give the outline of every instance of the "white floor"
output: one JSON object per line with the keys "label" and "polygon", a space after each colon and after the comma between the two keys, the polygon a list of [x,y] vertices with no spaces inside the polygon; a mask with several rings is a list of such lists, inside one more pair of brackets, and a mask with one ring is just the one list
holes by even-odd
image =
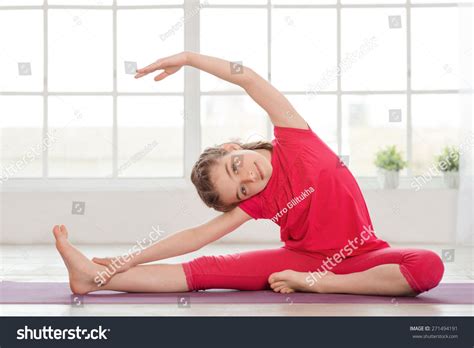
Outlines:
{"label": "white floor", "polygon": [[[400,304],[394,299],[388,305],[330,304],[292,304],[290,298],[286,304],[193,304],[186,308],[181,308],[176,305],[149,305],[97,305],[87,304],[82,307],[74,305],[0,305],[0,316],[7,316],[118,316],[426,316],[452,316],[457,315],[470,316],[474,314],[472,305],[442,305],[426,304],[410,305]],[[36,281],[67,282],[67,273],[61,259],[52,245],[21,246],[3,245],[0,249],[1,258],[0,279],[12,281]],[[395,247],[413,247],[430,249],[442,255],[442,249],[455,249],[454,261],[445,263],[445,274],[442,282],[474,282],[473,267],[473,248],[445,245],[391,245]],[[215,244],[207,247],[196,253],[165,261],[175,263],[191,259],[199,255],[222,254],[277,247],[278,245]],[[121,245],[83,245],[78,247],[89,257],[98,256],[114,256],[126,252],[129,246]]]}

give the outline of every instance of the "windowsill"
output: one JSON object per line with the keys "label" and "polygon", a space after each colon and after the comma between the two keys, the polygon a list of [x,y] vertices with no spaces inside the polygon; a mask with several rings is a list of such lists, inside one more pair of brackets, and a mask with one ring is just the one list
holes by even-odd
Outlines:
{"label": "windowsill", "polygon": [[11,179],[0,185],[0,192],[46,192],[50,191],[59,192],[84,191],[120,192],[121,191],[168,191],[178,189],[185,189],[190,186],[185,179],[179,178],[120,178],[116,179],[106,178],[73,178],[35,179],[29,178]]}
{"label": "windowsill", "polygon": [[[98,192],[155,191],[185,190],[193,187],[188,179],[182,178],[124,178],[114,179],[106,178],[102,179],[98,178],[94,179],[90,178],[64,178],[44,179],[22,178],[11,179],[3,183],[0,183],[0,192],[59,192],[94,191]],[[430,181],[420,185],[420,189],[416,190],[415,177],[400,177],[400,186],[395,190],[385,190],[388,191],[395,191],[400,190],[417,192],[421,190],[447,190],[442,177],[435,177]],[[357,177],[357,180],[362,190],[375,190],[384,191],[380,187],[376,177]]]}
{"label": "windowsill", "polygon": [[[418,178],[418,181],[413,177],[404,176],[399,178],[399,187],[395,190],[385,190],[390,191],[403,190],[417,192],[423,190],[433,190],[440,189],[445,190],[450,189],[445,185],[443,177],[434,177],[428,181],[423,180],[423,178]],[[357,181],[363,190],[382,190],[376,177],[356,177]]]}

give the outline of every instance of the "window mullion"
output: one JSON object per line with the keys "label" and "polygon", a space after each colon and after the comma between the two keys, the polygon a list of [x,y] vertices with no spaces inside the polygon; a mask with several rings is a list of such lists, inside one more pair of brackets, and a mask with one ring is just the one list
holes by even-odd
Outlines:
{"label": "window mullion", "polygon": [[[46,143],[48,136],[48,69],[48,7],[47,0],[44,0],[43,7],[43,70],[43,133],[42,131],[43,142]],[[45,147],[42,156],[42,178],[47,180],[49,173],[49,151],[48,147]]]}
{"label": "window mullion", "polygon": [[[272,14],[273,16],[272,9],[271,0],[267,0],[267,43],[268,47],[267,58],[268,80],[270,84],[272,81],[272,60],[271,56],[272,52]],[[267,138],[271,140],[273,133],[273,125],[270,119],[268,117],[266,121],[267,127]]]}
{"label": "window mullion", "polygon": [[112,95],[113,103],[113,142],[112,140],[113,146],[112,154],[113,158],[113,169],[112,167],[113,178],[117,178],[118,174],[118,129],[117,106],[117,7],[116,0],[114,0],[113,3],[113,61],[113,97]]}
{"label": "window mullion", "polygon": [[407,117],[406,123],[407,131],[407,160],[408,164],[407,171],[407,177],[412,175],[411,163],[412,165],[412,148],[413,142],[412,135],[413,137],[412,128],[412,116],[411,99],[412,95],[411,76],[411,0],[407,0],[406,15],[406,32],[407,66]]}
{"label": "window mullion", "polygon": [[[200,102],[200,74],[198,70],[189,67],[185,67],[184,72],[185,83],[184,84],[184,110],[183,114],[184,128],[184,177],[189,178],[192,167],[199,156],[201,148],[201,128],[200,115],[201,111]],[[187,15],[195,12],[196,8],[200,8],[200,0],[184,1],[184,18],[187,18],[184,22],[184,47],[185,51],[200,52],[200,10],[194,15]]]}
{"label": "window mullion", "polygon": [[[337,85],[336,89],[337,93],[337,151],[340,156],[342,153],[342,102],[341,97],[342,99],[341,88],[341,74],[337,74]],[[336,32],[337,39],[336,51],[337,61],[336,67],[339,67],[341,62],[341,5],[341,1],[337,0]]]}

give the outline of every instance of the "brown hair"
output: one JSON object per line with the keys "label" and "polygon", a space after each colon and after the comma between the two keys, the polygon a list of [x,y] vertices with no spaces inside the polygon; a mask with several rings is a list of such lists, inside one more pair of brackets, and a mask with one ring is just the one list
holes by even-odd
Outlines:
{"label": "brown hair", "polygon": [[[212,166],[216,164],[219,159],[230,152],[221,147],[223,144],[218,146],[206,148],[201,155],[193,167],[191,174],[191,180],[195,186],[200,197],[207,206],[221,212],[228,212],[237,206],[237,203],[227,205],[222,202],[211,180],[210,174]],[[253,151],[261,149],[272,151],[273,146],[270,142],[260,141],[243,144],[237,141],[233,141],[228,144],[238,144],[243,150],[253,150]]]}

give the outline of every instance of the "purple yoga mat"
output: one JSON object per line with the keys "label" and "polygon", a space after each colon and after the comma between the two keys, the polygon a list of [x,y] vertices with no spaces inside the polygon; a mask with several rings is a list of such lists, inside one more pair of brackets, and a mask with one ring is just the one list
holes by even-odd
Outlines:
{"label": "purple yoga mat", "polygon": [[474,283],[449,283],[441,284],[437,287],[414,298],[410,297],[363,296],[359,295],[300,293],[281,294],[270,291],[240,291],[216,290],[180,293],[126,293],[110,291],[104,291],[82,296],[72,294],[67,283],[49,282],[18,282],[2,281],[0,285],[0,304],[69,304],[73,303],[93,304],[181,304],[185,307],[187,303],[200,304],[220,304],[224,303],[231,304],[247,303],[258,304],[299,303],[303,304],[316,303],[389,304],[474,304]]}

